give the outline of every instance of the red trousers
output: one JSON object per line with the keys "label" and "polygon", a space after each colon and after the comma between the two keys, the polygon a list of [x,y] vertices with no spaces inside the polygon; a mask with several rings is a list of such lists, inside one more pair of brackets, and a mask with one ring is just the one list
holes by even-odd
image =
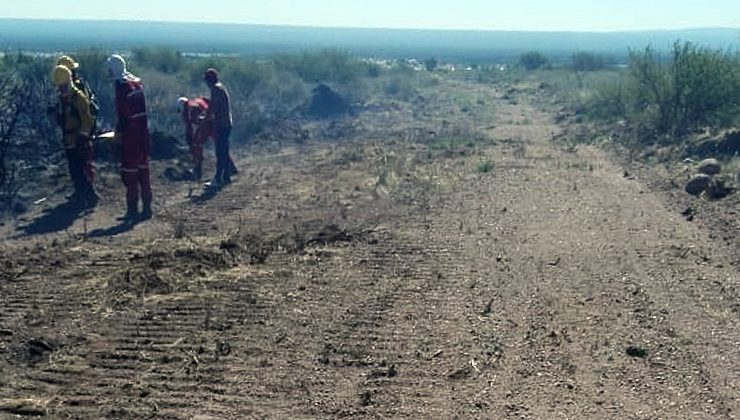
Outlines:
{"label": "red trousers", "polygon": [[133,127],[125,131],[122,136],[121,162],[122,180],[127,189],[126,198],[127,204],[129,208],[137,208],[140,195],[144,208],[150,208],[153,197],[150,178],[149,161],[150,137],[146,127]]}

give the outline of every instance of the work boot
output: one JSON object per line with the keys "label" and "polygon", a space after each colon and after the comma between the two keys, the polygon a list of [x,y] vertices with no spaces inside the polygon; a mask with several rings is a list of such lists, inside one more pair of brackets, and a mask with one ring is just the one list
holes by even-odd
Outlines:
{"label": "work boot", "polygon": [[96,192],[95,190],[91,189],[91,191],[90,189],[86,195],[85,194],[84,203],[85,207],[91,208],[95,207],[98,203],[100,199],[100,197]]}
{"label": "work boot", "polygon": [[210,181],[207,182],[203,185],[207,188],[214,189],[218,189],[221,185],[221,184],[220,180],[216,177],[215,177]]}
{"label": "work boot", "polygon": [[227,172],[227,173],[229,176],[233,176],[238,175],[238,171],[235,165],[231,162],[228,167]]}
{"label": "work boot", "polygon": [[65,196],[65,199],[70,202],[75,203],[77,204],[82,202],[83,194],[76,190],[74,192]]}
{"label": "work boot", "polygon": [[152,218],[151,204],[144,204],[143,209],[139,217],[140,220],[148,220]]}
{"label": "work boot", "polygon": [[139,217],[138,212],[137,205],[135,204],[128,204],[126,213],[121,217],[117,219],[128,223],[135,223]]}

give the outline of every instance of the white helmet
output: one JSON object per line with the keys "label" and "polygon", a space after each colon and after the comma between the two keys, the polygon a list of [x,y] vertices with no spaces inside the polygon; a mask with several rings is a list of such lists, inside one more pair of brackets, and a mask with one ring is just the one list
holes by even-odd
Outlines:
{"label": "white helmet", "polygon": [[107,58],[106,62],[106,66],[109,74],[116,79],[123,79],[126,74],[127,74],[125,61],[122,56],[116,54],[112,54]]}
{"label": "white helmet", "polygon": [[177,108],[176,108],[179,113],[182,113],[188,101],[187,97],[179,97],[177,100]]}

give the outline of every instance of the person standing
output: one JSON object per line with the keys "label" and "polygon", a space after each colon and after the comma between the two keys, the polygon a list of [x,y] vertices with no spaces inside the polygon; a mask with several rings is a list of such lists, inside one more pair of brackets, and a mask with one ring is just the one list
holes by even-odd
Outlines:
{"label": "person standing", "polygon": [[[184,97],[177,98],[177,108],[183,119],[185,126],[185,134],[191,157],[194,163],[193,176],[196,180],[200,180],[202,176],[202,165],[204,158],[203,152],[204,144],[208,138],[214,138],[214,127],[213,120],[208,118],[209,103],[209,99],[201,96],[191,99]],[[231,176],[237,174],[237,169],[230,154],[228,160],[229,169],[228,171]]]}
{"label": "person standing", "polygon": [[93,125],[93,119],[90,112],[89,99],[73,85],[71,70],[64,66],[59,65],[54,68],[52,75],[52,80],[59,93],[59,101],[57,109],[57,120],[62,130],[63,138],[63,144],[68,162],[69,171],[73,184],[74,191],[69,200],[87,207],[96,205],[99,198],[94,189],[93,185],[95,174],[95,168],[93,160],[92,143],[91,137]]}
{"label": "person standing", "polygon": [[[121,171],[122,179],[127,191],[126,196],[127,210],[124,216],[124,220],[131,221],[144,220],[152,217],[151,208],[153,197],[150,178],[149,159],[150,144],[151,140],[148,125],[144,86],[140,79],[127,71],[125,60],[119,55],[113,54],[105,61],[109,76],[114,79],[117,122],[115,128],[116,136],[121,142]],[[138,213],[139,196],[142,203],[142,213]]]}
{"label": "person standing", "polygon": [[86,96],[89,102],[89,106],[93,120],[93,127],[91,132],[93,137],[97,130],[97,119],[99,112],[99,107],[95,93],[93,91],[85,80],[79,75],[79,63],[75,61],[71,56],[63,55],[57,58],[57,65],[66,66],[70,71],[73,85]]}
{"label": "person standing", "polygon": [[210,90],[210,105],[208,111],[207,118],[213,122],[215,137],[215,142],[217,167],[215,176],[211,182],[207,183],[207,187],[218,188],[231,182],[231,176],[229,166],[229,139],[232,127],[232,117],[230,105],[230,97],[226,88],[219,79],[219,75],[217,69],[209,68],[204,72],[204,80]]}

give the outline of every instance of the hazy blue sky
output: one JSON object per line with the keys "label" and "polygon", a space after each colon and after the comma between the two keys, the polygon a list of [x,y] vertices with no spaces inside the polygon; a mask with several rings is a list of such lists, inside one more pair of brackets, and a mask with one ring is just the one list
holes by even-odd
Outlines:
{"label": "hazy blue sky", "polygon": [[721,27],[740,28],[740,0],[505,0],[455,0],[445,1],[423,0],[259,0],[246,1],[212,0],[123,0],[115,1],[93,0],[12,0],[3,2],[0,17],[37,18],[65,18],[120,19],[272,24],[353,27],[476,29],[505,30],[545,30],[602,31],[648,29],[677,29],[703,27]]}

